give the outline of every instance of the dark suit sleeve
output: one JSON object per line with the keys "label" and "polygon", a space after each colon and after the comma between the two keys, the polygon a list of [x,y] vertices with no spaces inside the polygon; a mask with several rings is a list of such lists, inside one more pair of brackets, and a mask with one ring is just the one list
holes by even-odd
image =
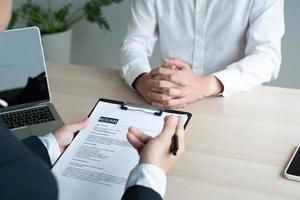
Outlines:
{"label": "dark suit sleeve", "polygon": [[27,138],[21,141],[32,151],[47,164],[48,167],[49,165],[49,168],[52,168],[52,166],[50,158],[48,152],[46,148],[39,138],[35,136],[30,136],[32,137]]}
{"label": "dark suit sleeve", "polygon": [[26,147],[23,143],[17,140],[9,131],[3,124],[0,119],[0,199],[7,200],[25,199],[36,200],[56,200],[58,193],[57,185],[55,179],[51,173],[48,166],[37,156],[29,150]]}
{"label": "dark suit sleeve", "polygon": [[136,186],[129,187],[125,192],[122,198],[122,200],[162,200],[162,198],[158,193],[151,189],[143,186],[135,185]]}

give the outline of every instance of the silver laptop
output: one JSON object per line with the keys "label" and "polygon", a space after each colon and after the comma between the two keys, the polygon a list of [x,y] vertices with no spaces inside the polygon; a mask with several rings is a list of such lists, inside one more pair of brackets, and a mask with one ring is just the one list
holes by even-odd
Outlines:
{"label": "silver laptop", "polygon": [[59,128],[64,124],[51,102],[51,97],[49,89],[49,85],[42,47],[40,32],[37,27],[29,27],[31,28],[16,29],[3,32],[0,36],[0,116],[10,129],[18,138],[22,139],[32,135],[42,136]]}

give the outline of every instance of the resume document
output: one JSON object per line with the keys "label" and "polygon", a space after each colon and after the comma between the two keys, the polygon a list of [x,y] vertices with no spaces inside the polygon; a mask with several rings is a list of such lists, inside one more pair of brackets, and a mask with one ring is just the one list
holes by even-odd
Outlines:
{"label": "resume document", "polygon": [[137,165],[139,157],[135,149],[129,143],[126,136],[130,125],[140,129],[145,133],[151,136],[155,136],[161,132],[163,125],[165,116],[171,114],[163,112],[161,116],[154,115],[153,113],[141,109],[137,110],[124,110],[120,108],[120,104],[99,101],[90,116],[90,122],[88,127],[78,133],[74,140],[55,164],[52,170],[57,180],[59,187],[59,200],[80,200],[84,199],[93,200],[97,200],[101,199],[108,200],[120,200],[124,192],[124,188],[130,171]]}

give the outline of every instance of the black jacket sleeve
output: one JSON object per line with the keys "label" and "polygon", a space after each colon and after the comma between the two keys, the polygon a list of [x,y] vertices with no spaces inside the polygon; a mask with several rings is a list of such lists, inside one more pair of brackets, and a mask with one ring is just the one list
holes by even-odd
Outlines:
{"label": "black jacket sleeve", "polygon": [[23,140],[22,141],[26,146],[40,158],[46,163],[49,168],[52,168],[52,166],[50,158],[48,152],[46,148],[39,138],[35,136],[32,136]]}
{"label": "black jacket sleeve", "polygon": [[143,186],[135,185],[136,186],[129,187],[125,192],[122,198],[122,200],[162,200],[162,198],[158,193],[151,189]]}
{"label": "black jacket sleeve", "polygon": [[48,166],[37,156],[25,147],[22,142],[18,141],[9,131],[0,120],[0,199],[11,200],[20,199],[41,200],[39,199],[48,200],[56,200],[58,193],[57,185],[55,179],[51,173]]}

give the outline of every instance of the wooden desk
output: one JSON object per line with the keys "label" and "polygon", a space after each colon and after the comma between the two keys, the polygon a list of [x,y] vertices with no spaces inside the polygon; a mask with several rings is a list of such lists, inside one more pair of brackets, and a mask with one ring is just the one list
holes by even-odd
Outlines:
{"label": "wooden desk", "polygon": [[[184,158],[168,178],[168,186],[166,199],[173,200],[189,199],[194,200],[228,199],[233,200],[288,199],[300,199],[300,183],[286,180],[281,174],[293,150],[300,142],[300,90],[285,89],[259,86],[251,91],[224,98],[216,97],[205,99],[192,104],[185,110],[193,113],[193,118],[187,130],[186,144],[187,148]],[[66,123],[76,121],[87,115],[97,101],[99,97],[103,97],[132,102],[142,103],[143,101],[138,95],[129,89],[121,79],[118,71],[97,69],[86,67],[67,65],[49,65],[48,68],[53,99],[59,112]]]}

